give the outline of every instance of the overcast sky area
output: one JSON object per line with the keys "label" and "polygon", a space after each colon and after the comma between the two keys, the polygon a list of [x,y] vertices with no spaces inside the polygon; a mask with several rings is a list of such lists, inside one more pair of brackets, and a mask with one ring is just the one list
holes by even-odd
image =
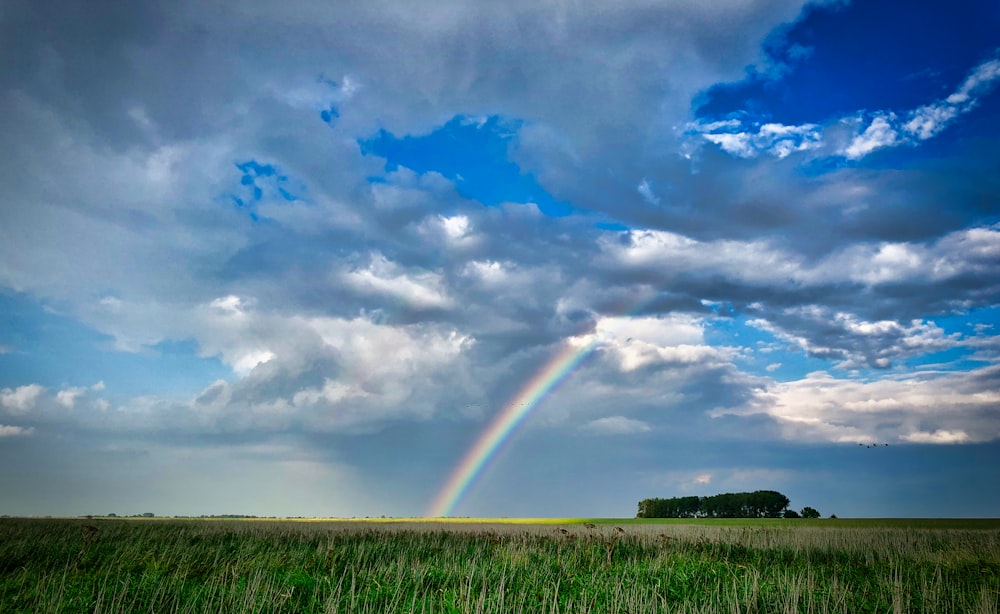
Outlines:
{"label": "overcast sky area", "polygon": [[1000,127],[1000,4],[992,0],[947,2],[747,0],[691,1],[308,2],[0,0],[0,462],[0,514],[239,514],[298,516],[421,516],[494,416],[554,357],[576,347],[593,347],[513,432],[453,509],[460,516],[633,517],[639,499],[773,489],[828,516],[1000,516]]}

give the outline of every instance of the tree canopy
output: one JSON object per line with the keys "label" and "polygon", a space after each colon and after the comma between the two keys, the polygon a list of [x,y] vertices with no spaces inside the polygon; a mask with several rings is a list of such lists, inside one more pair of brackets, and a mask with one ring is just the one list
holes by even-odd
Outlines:
{"label": "tree canopy", "polygon": [[637,517],[642,518],[781,518],[791,501],[780,492],[769,490],[759,490],[753,492],[727,493],[704,497],[692,496],[668,498],[655,498],[639,501]]}

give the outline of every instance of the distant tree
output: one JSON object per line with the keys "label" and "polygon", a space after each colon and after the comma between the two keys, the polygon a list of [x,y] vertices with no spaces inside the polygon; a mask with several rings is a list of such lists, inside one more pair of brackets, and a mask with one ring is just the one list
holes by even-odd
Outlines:
{"label": "distant tree", "polygon": [[751,493],[725,493],[703,497],[694,496],[644,499],[638,503],[637,517],[642,518],[781,518],[790,502],[786,496],[776,491],[756,491]]}
{"label": "distant tree", "polygon": [[836,519],[838,518],[836,514],[831,514],[829,518],[832,519]]}
{"label": "distant tree", "polygon": [[115,513],[109,513],[106,517],[113,518],[117,517],[117,514]]}
{"label": "distant tree", "polygon": [[783,517],[786,518],[795,518],[793,519],[801,518],[800,514],[793,510],[789,509],[784,511]]}
{"label": "distant tree", "polygon": [[150,512],[146,512],[146,513],[141,514],[141,516],[147,518],[151,518],[155,517],[154,513]]}
{"label": "distant tree", "polygon": [[821,517],[820,513],[815,509],[811,507],[807,506],[802,509],[800,513],[802,518],[816,519]]}

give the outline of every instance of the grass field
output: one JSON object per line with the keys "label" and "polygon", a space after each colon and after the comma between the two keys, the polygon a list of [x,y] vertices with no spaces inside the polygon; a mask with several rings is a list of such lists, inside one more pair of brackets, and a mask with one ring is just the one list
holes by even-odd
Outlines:
{"label": "grass field", "polygon": [[573,519],[456,519],[445,522],[408,520],[348,521],[106,520],[0,519],[0,612],[556,612],[893,613],[997,613],[1000,605],[1000,522],[993,520],[881,520],[677,521]]}

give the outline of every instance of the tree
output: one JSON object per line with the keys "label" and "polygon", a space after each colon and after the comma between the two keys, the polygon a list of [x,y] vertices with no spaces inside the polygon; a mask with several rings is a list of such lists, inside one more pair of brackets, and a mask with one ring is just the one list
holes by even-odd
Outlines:
{"label": "tree", "polygon": [[807,506],[801,510],[801,517],[803,518],[816,519],[821,517],[820,513],[815,509],[811,507]]}
{"label": "tree", "polygon": [[694,496],[644,499],[638,503],[637,517],[644,518],[780,518],[787,509],[790,501],[786,496],[777,491],[763,490],[750,493],[725,493],[702,497]]}
{"label": "tree", "polygon": [[798,512],[797,512],[793,510],[789,509],[784,511],[784,518],[796,518],[794,519],[801,518],[801,517]]}

